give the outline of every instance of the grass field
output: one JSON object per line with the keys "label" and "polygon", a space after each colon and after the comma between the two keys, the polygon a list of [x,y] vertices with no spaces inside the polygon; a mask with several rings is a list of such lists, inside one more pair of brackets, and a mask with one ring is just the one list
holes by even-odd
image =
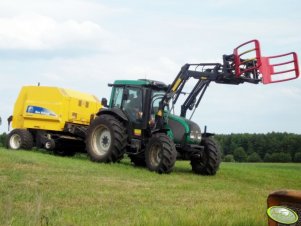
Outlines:
{"label": "grass field", "polygon": [[159,175],[142,168],[133,167],[127,158],[118,164],[99,164],[90,162],[86,156],[79,156],[71,158],[58,157],[38,151],[10,151],[0,148],[0,225],[111,225],[163,225],[240,225],[253,226],[267,225],[266,210],[266,199],[268,194],[275,190],[287,188],[292,189],[301,189],[301,164],[245,164],[223,163],[216,176],[211,177],[194,175],[191,171],[189,162],[178,161],[174,172],[169,175]]}

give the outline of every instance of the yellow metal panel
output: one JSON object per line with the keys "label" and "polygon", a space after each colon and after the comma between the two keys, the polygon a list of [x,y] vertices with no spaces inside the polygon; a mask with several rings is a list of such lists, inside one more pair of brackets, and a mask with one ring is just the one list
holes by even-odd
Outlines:
{"label": "yellow metal panel", "polygon": [[172,90],[174,93],[177,89],[182,80],[181,79],[177,79],[177,80],[173,87],[172,86]]}
{"label": "yellow metal panel", "polygon": [[[54,87],[34,86],[24,86],[21,90],[15,105],[14,109],[12,125],[13,128],[28,128],[59,131],[62,131],[66,122],[76,123],[83,125],[89,125],[91,117],[93,117],[102,106],[95,96],[88,94],[72,90]],[[81,105],[77,104],[81,101]]]}

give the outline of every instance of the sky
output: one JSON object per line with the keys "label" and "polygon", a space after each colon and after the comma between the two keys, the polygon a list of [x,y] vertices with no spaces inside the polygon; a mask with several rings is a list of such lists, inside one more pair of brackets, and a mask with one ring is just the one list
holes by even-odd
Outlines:
{"label": "sky", "polygon": [[[207,62],[222,63],[222,54],[231,54],[236,46],[249,40],[256,39],[261,41],[262,55],[269,56],[294,51],[301,55],[301,2],[297,0],[275,1],[269,0],[263,1],[213,0],[209,1],[197,0],[147,0],[143,1],[135,0],[13,0],[8,1],[0,0],[0,114],[2,121],[0,132],[7,131],[6,118],[12,114],[15,101],[22,86],[38,84],[72,89],[92,94],[100,98],[110,98],[110,88],[106,85],[117,79],[137,79],[144,78],[162,81],[167,84],[171,83],[184,63],[203,63]],[[202,101],[193,118],[202,128],[206,125],[208,132],[214,132],[218,134],[284,132],[301,134],[301,78],[287,82],[267,85],[242,84],[238,86],[233,86],[211,83]]]}

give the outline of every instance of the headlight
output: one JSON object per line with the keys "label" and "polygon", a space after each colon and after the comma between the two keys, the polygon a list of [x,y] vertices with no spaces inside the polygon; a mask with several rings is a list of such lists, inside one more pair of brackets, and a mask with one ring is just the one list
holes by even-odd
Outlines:
{"label": "headlight", "polygon": [[195,134],[192,130],[190,134],[190,139],[193,140],[195,140],[196,136],[195,138]]}
{"label": "headlight", "polygon": [[190,138],[191,140],[200,142],[202,138],[202,135],[200,131],[191,131],[190,134]]}

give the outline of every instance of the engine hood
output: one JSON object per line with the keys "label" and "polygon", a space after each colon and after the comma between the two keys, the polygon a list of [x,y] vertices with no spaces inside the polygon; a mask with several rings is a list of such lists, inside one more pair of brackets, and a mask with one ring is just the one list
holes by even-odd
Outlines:
{"label": "engine hood", "polygon": [[201,133],[200,127],[194,122],[185,118],[178,116],[170,114],[168,117],[168,126],[169,128],[172,132],[174,140],[177,143],[181,143],[186,140],[187,134],[188,136],[191,132],[196,133]]}

